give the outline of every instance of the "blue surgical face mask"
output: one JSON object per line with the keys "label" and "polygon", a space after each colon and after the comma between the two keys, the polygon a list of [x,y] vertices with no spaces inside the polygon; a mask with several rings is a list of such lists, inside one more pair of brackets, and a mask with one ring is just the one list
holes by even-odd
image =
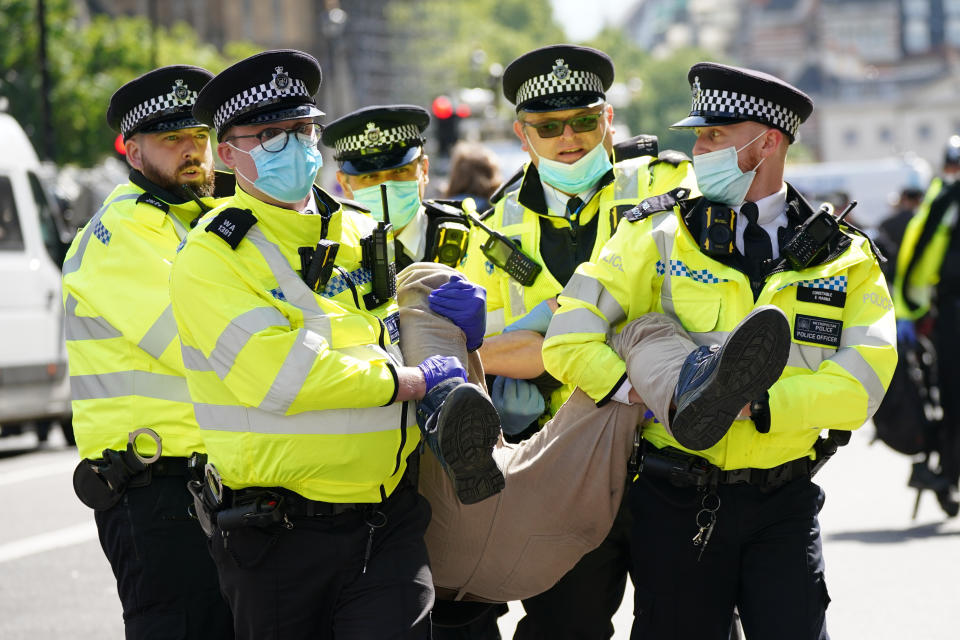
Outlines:
{"label": "blue surgical face mask", "polygon": [[693,165],[699,190],[706,199],[713,202],[736,207],[742,204],[756,175],[756,169],[762,164],[763,158],[752,171],[744,172],[739,169],[738,154],[766,133],[766,130],[738,149],[732,146],[715,151],[693,156]]}
{"label": "blue surgical face mask", "polygon": [[540,176],[543,181],[565,193],[572,194],[581,193],[596,184],[613,166],[610,160],[608,151],[603,144],[604,133],[597,145],[589,152],[571,164],[564,163],[539,156],[528,137],[527,143],[532,152],[539,160],[537,168]]}
{"label": "blue surgical face mask", "polygon": [[322,156],[315,144],[305,145],[293,138],[287,141],[286,147],[278,152],[268,152],[259,144],[250,151],[244,151],[231,144],[233,148],[250,155],[255,164],[258,176],[256,180],[251,180],[235,169],[243,177],[252,183],[254,187],[275,200],[286,203],[296,203],[302,201],[309,193],[317,173],[322,165]]}
{"label": "blue surgical face mask", "polygon": [[[390,221],[394,228],[398,230],[403,228],[411,222],[421,206],[420,191],[420,183],[417,179],[406,181],[388,181],[381,183],[387,187],[387,200]],[[353,190],[353,199],[368,208],[374,218],[379,221],[383,221],[383,211],[381,195],[381,184],[374,186]]]}

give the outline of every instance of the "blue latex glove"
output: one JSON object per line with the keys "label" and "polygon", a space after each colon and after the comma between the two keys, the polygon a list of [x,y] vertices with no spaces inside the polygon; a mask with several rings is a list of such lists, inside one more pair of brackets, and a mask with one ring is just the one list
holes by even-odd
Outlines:
{"label": "blue latex glove", "polygon": [[491,390],[491,399],[500,417],[502,430],[509,435],[516,435],[524,430],[543,413],[545,406],[543,397],[535,385],[526,380],[497,376],[494,381]]}
{"label": "blue latex glove", "polygon": [[503,333],[519,330],[532,330],[544,336],[553,316],[553,312],[548,304],[549,301],[545,300],[536,306],[528,313],[505,327]]}
{"label": "blue latex glove", "polygon": [[452,276],[448,282],[429,293],[428,302],[431,310],[449,319],[463,331],[466,337],[466,346],[469,351],[477,350],[482,344],[486,325],[486,293],[483,287],[470,282],[461,275],[457,274]]}
{"label": "blue latex glove", "polygon": [[420,363],[418,367],[423,374],[426,384],[426,392],[429,392],[434,386],[447,379],[456,377],[460,378],[465,382],[467,378],[467,374],[464,367],[457,357],[453,356],[431,356]]}
{"label": "blue latex glove", "polygon": [[896,321],[897,335],[897,342],[910,346],[915,345],[917,340],[914,322],[908,319],[899,319]]}

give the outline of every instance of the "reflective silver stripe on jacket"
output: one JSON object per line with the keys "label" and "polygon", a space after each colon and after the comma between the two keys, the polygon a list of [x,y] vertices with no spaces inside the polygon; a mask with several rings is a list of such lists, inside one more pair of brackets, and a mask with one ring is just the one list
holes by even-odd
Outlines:
{"label": "reflective silver stripe on jacket", "polygon": [[262,410],[282,414],[286,412],[301,390],[316,360],[318,354],[323,348],[325,341],[318,335],[305,329],[300,329],[297,334],[296,341],[289,351],[269,390],[259,406]]}
{"label": "reflective silver stripe on jacket", "polygon": [[65,303],[65,337],[67,341],[82,340],[99,340],[116,338],[122,336],[121,332],[110,324],[106,319],[99,317],[77,316],[76,311],[78,300],[68,293]]}
{"label": "reflective silver stripe on jacket", "polygon": [[501,227],[505,227],[519,224],[523,222],[525,207],[519,203],[516,194],[506,197],[504,203]]}
{"label": "reflective silver stripe on jacket", "polygon": [[162,354],[171,343],[177,336],[177,327],[175,322],[171,305],[167,305],[165,309],[139,342],[138,347],[145,351],[158,360]]}
{"label": "reflective silver stripe on jacket", "polygon": [[678,225],[678,221],[675,213],[671,210],[653,215],[651,233],[658,250],[661,262],[666,266],[661,292],[661,303],[665,313],[675,318],[677,317],[672,297],[671,271],[669,266]]}
{"label": "reflective silver stripe on jacket", "polygon": [[580,334],[587,333],[595,333],[607,336],[609,332],[609,324],[602,318],[589,309],[583,308],[575,308],[556,315],[552,319],[545,337],[548,339],[558,335],[576,333]]}
{"label": "reflective silver stripe on jacket", "polygon": [[635,161],[625,161],[614,165],[615,186],[614,191],[614,199],[618,200],[631,199],[637,200],[639,192],[638,180],[639,170],[639,163]]}
{"label": "reflective silver stripe on jacket", "polygon": [[221,380],[229,374],[234,365],[236,358],[246,345],[252,335],[273,327],[290,327],[289,321],[278,309],[271,307],[256,307],[245,312],[231,320],[218,338],[215,346],[208,358],[204,357],[200,350],[187,346],[182,347],[184,364],[187,369],[197,371],[215,371]]}
{"label": "reflective silver stripe on jacket", "polygon": [[507,283],[511,317],[516,318],[521,317],[527,313],[524,297],[525,288],[522,284],[509,276],[506,281]]}
{"label": "reflective silver stripe on jacket", "polygon": [[310,434],[347,435],[397,430],[401,422],[403,408],[407,407],[408,412],[406,424],[413,425],[416,419],[412,412],[414,403],[396,403],[383,407],[372,407],[356,409],[338,409],[309,411],[290,415],[281,415],[260,409],[237,406],[194,403],[196,420],[202,429],[236,432],[250,432],[275,435],[306,435]]}
{"label": "reflective silver stripe on jacket", "polygon": [[626,319],[625,310],[613,296],[597,279],[575,272],[560,295],[582,301],[596,307],[604,317],[598,316],[589,309],[576,309],[555,315],[548,330],[547,337],[569,333],[578,333],[589,332],[610,335],[610,328],[617,326]]}
{"label": "reflective silver stripe on jacket", "polygon": [[141,194],[135,193],[118,196],[101,207],[88,222],[84,228],[80,242],[74,255],[64,262],[62,272],[64,276],[74,272],[79,269],[93,229],[97,224],[102,216],[111,205],[120,201],[139,198]]}
{"label": "reflective silver stripe on jacket", "polygon": [[873,368],[855,348],[851,347],[838,349],[836,354],[829,359],[840,366],[860,383],[868,394],[868,402],[867,409],[868,417],[872,416],[879,406],[885,393],[884,385]]}
{"label": "reflective silver stripe on jacket", "polygon": [[71,392],[73,400],[105,399],[127,396],[138,396],[187,403],[191,401],[185,378],[176,376],[133,370],[100,374],[70,375]]}
{"label": "reflective silver stripe on jacket", "polygon": [[501,333],[505,327],[505,312],[503,308],[500,308],[495,310],[487,312],[486,319],[486,331],[487,335]]}
{"label": "reflective silver stripe on jacket", "polygon": [[836,348],[825,346],[803,345],[792,341],[786,366],[800,368],[805,368],[811,371],[816,372],[824,360],[832,356],[836,353]]}

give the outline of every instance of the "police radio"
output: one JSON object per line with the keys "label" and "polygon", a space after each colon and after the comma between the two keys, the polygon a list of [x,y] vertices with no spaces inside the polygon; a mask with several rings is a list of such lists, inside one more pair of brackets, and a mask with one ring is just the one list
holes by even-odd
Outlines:
{"label": "police radio", "polygon": [[386,184],[380,184],[383,213],[383,221],[379,222],[371,235],[361,239],[362,257],[362,266],[370,272],[372,291],[364,295],[364,304],[369,311],[389,301],[396,293],[396,278],[395,245],[392,237],[393,233],[389,218]]}
{"label": "police radio", "polygon": [[336,256],[339,249],[339,243],[321,238],[315,248],[303,247],[298,248],[301,261],[301,277],[311,290],[318,292],[324,289],[331,276]]}
{"label": "police radio", "polygon": [[794,236],[786,243],[781,252],[782,256],[788,263],[793,270],[800,270],[807,267],[817,259],[828,246],[832,239],[841,233],[839,224],[850,212],[857,205],[857,201],[852,201],[837,219],[833,215],[833,206],[829,203],[825,203],[801,225]]}
{"label": "police radio", "polygon": [[[528,256],[511,240],[504,235],[488,227],[482,223],[477,215],[471,199],[465,199],[464,204],[464,210],[471,222],[487,233],[488,237],[481,247],[482,253],[496,266],[504,271],[524,286],[531,286],[543,267]],[[467,200],[471,200],[468,204]]]}
{"label": "police radio", "polygon": [[699,244],[704,253],[712,257],[725,257],[733,254],[735,245],[735,226],[736,212],[727,206],[710,202],[706,206],[704,214],[704,223],[701,228],[699,240]]}

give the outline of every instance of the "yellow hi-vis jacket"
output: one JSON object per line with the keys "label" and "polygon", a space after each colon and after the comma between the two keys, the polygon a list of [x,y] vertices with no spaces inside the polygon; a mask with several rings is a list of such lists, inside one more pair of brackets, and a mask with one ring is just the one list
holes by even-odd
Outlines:
{"label": "yellow hi-vis jacket", "polygon": [[[480,228],[472,228],[468,249],[461,269],[470,280],[485,287],[487,292],[487,336],[500,334],[505,326],[524,316],[540,303],[559,294],[564,286],[549,270],[541,250],[541,221],[547,221],[556,228],[571,229],[571,221],[548,213],[538,172],[532,164],[527,164],[520,188],[506,194],[484,221],[487,226],[518,242],[525,253],[543,267],[533,284],[525,287],[487,259],[480,249],[489,236]],[[596,260],[602,248],[612,235],[623,213],[647,197],[664,193],[681,186],[694,191],[696,187],[690,162],[684,161],[675,166],[650,155],[619,161],[600,181],[598,190],[580,211],[578,223],[582,228],[596,218],[597,228],[590,260]],[[564,385],[551,394],[546,417],[555,413],[572,392],[574,386]]]}
{"label": "yellow hi-vis jacket", "polygon": [[[662,312],[678,320],[697,344],[721,344],[739,321],[758,305],[774,304],[782,309],[789,320],[793,339],[788,362],[780,379],[769,390],[770,433],[759,433],[750,418],[736,420],[723,439],[711,448],[693,453],[724,469],[769,468],[805,456],[814,457],[813,445],[822,429],[854,430],[870,418],[880,404],[896,364],[894,312],[882,273],[865,238],[850,233],[848,246],[834,256],[799,271],[776,270],[767,277],[755,301],[747,275],[702,253],[681,215],[694,207],[695,199],[634,222],[623,222],[596,262],[582,264],[559,298],[560,305],[544,341],[543,356],[547,370],[560,380],[577,385],[598,402],[606,402],[625,379],[625,362],[604,342],[611,331],[618,331],[628,322],[649,312]],[[683,450],[658,421],[644,428],[643,437],[657,447],[671,446]],[[803,207],[791,223],[796,225],[812,213],[802,200]],[[798,197],[790,188],[788,203]]]}
{"label": "yellow hi-vis jacket", "polygon": [[957,187],[945,189],[941,178],[935,178],[931,183],[919,208],[906,227],[897,259],[894,289],[894,301],[898,318],[918,319],[929,313],[933,289],[940,283],[941,271],[960,213],[960,196],[951,194]]}
{"label": "yellow hi-vis jacket", "polygon": [[[361,267],[361,238],[369,235],[377,223],[370,217],[343,207],[320,189],[313,194],[327,215],[309,215],[265,204],[238,188],[234,197],[209,215],[190,233],[173,266],[170,286],[173,309],[181,338],[188,384],[210,460],[218,469],[225,485],[235,489],[254,486],[287,488],[307,498],[331,502],[379,502],[394,491],[405,471],[406,459],[420,440],[412,403],[393,403],[398,388],[395,367],[403,365],[398,346],[396,299],[368,312],[362,296],[371,290],[370,273]],[[314,247],[321,238],[340,243],[333,274],[321,294],[314,293],[301,281],[299,247]],[[249,210],[257,220],[234,248],[218,234],[233,237],[236,220],[225,219],[225,208]]]}
{"label": "yellow hi-vis jacket", "polygon": [[[168,285],[171,263],[191,221],[200,214],[200,206],[192,200],[183,201],[147,181],[139,172],[133,171],[130,183],[118,186],[73,241],[63,266],[63,303],[65,307],[65,333],[73,401],[73,425],[80,456],[99,459],[103,449],[125,449],[130,431],[144,427],[151,427],[162,437],[162,455],[184,457],[204,449],[186,386],[179,342],[169,298]],[[212,198],[203,198],[206,207],[217,205]]]}

